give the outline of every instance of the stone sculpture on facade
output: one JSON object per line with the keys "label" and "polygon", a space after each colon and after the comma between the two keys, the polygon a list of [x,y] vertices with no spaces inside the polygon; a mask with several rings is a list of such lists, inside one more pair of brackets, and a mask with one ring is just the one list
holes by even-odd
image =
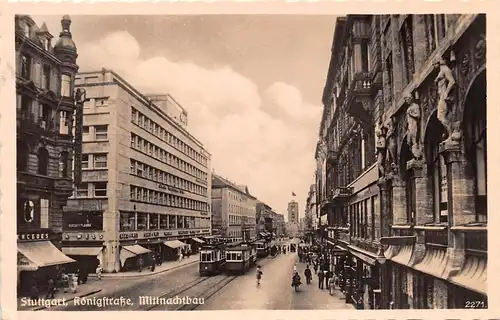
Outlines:
{"label": "stone sculpture on facade", "polygon": [[421,113],[420,105],[417,104],[411,94],[410,94],[405,97],[405,101],[408,106],[406,113],[407,123],[407,143],[413,155],[416,159],[420,159],[422,156],[422,154],[419,137]]}
{"label": "stone sculpture on facade", "polygon": [[393,170],[397,167],[396,162],[397,164],[397,143],[396,138],[397,140],[396,133],[396,120],[394,116],[391,116],[389,120],[386,125],[387,131],[386,138],[387,136],[387,158],[388,162],[390,165],[392,170]]}
{"label": "stone sculpture on facade", "polygon": [[379,123],[379,124],[376,131],[377,140],[376,141],[377,163],[378,168],[380,177],[386,176],[385,175],[385,164],[387,148],[386,137],[387,132],[387,128],[381,123]]}
{"label": "stone sculpture on facade", "polygon": [[445,130],[443,137],[443,139],[447,139],[451,136],[452,132],[452,120],[451,118],[453,114],[453,103],[450,94],[456,83],[451,70],[448,66],[444,58],[440,58],[438,62],[434,65],[439,69],[438,75],[434,81],[436,84],[439,97],[438,101],[437,110],[437,118],[442,124]]}

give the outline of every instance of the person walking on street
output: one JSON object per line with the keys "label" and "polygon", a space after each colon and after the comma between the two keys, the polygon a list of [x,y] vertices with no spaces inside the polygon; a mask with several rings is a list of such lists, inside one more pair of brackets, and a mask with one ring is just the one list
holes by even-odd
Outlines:
{"label": "person walking on street", "polygon": [[330,271],[328,270],[324,270],[325,277],[325,281],[326,289],[329,290],[329,285],[330,275]]}
{"label": "person walking on street", "polygon": [[295,263],[293,267],[293,272],[296,273],[297,273],[297,264]]}
{"label": "person walking on street", "polygon": [[55,290],[56,290],[54,282],[52,278],[49,278],[48,281],[48,290],[46,295],[46,299],[54,299],[55,295]]}
{"label": "person walking on street", "polygon": [[318,288],[322,290],[323,290],[324,286],[324,274],[322,270],[319,270],[318,273]]}
{"label": "person walking on street", "polygon": [[315,274],[317,274],[318,268],[318,264],[314,262],[313,261],[313,266]]}
{"label": "person walking on street", "polygon": [[310,269],[309,266],[310,265],[307,265],[305,270],[304,273],[306,279],[306,283],[309,284],[311,283],[312,274]]}
{"label": "person walking on street", "polygon": [[99,281],[103,280],[102,279],[102,266],[99,264],[96,269],[96,274]]}

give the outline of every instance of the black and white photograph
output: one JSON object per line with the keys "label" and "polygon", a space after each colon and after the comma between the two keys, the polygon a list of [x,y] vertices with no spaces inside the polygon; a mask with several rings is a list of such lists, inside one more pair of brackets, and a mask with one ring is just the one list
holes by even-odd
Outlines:
{"label": "black and white photograph", "polygon": [[[241,310],[325,310],[349,312],[356,318],[359,310],[447,309],[488,309],[488,255],[486,28],[488,13],[313,14],[210,14],[102,15],[76,14],[74,10],[67,14],[17,13],[11,20],[15,53],[14,72],[16,147],[15,224],[18,262],[2,261],[17,269],[16,294],[18,311],[170,311]],[[14,110],[12,105],[4,105],[1,113]]]}

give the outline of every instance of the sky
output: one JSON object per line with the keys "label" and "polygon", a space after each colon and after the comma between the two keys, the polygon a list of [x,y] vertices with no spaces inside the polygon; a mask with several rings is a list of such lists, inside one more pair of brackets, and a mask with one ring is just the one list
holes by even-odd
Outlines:
{"label": "sky", "polygon": [[[97,16],[72,16],[71,32],[77,47],[79,71],[111,69],[143,93],[170,93],[188,112],[188,131],[201,141],[212,156],[212,167],[214,171],[239,185],[247,185],[251,193],[287,218],[287,203],[293,199],[299,202],[300,217],[304,217],[304,207],[310,185],[314,182],[315,161],[314,155],[322,109],[321,99],[327,72],[336,16],[268,15],[186,15],[164,16]],[[32,16],[39,27],[43,21],[56,40],[61,29],[59,16]],[[292,191],[298,196],[292,198]]]}

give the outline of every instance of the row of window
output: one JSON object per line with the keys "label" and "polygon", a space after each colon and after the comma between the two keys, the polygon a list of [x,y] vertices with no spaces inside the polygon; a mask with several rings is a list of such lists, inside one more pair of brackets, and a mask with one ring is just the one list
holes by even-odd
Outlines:
{"label": "row of window", "polygon": [[131,122],[146,130],[160,139],[168,143],[189,157],[206,167],[208,163],[207,158],[202,155],[189,146],[181,140],[153,121],[133,107],[131,107]]}
{"label": "row of window", "polygon": [[82,137],[82,141],[99,141],[99,140],[103,141],[108,140],[108,125],[96,125],[94,126],[83,126]]}
{"label": "row of window", "polygon": [[253,224],[253,218],[251,217],[245,216],[233,215],[229,214],[228,216],[229,220],[230,221],[228,221],[230,225],[236,225],[249,224]]}
{"label": "row of window", "polygon": [[183,197],[141,187],[130,185],[130,200],[135,201],[149,203],[164,206],[174,207],[186,209],[191,210],[204,211],[204,212],[208,211],[208,204],[205,202],[195,200]]}
{"label": "row of window", "polygon": [[204,196],[207,196],[207,188],[198,185],[187,180],[181,178],[169,173],[135,160],[131,158],[130,163],[130,170],[131,174],[136,175],[143,178],[151,180],[171,186],[193,193]]}
{"label": "row of window", "polygon": [[76,186],[75,191],[75,196],[79,198],[90,198],[97,197],[95,198],[103,197],[107,197],[107,182],[97,182],[93,183],[82,183]]}
{"label": "row of window", "polygon": [[239,215],[247,216],[253,213],[249,208],[244,207],[232,204],[228,204],[229,213],[233,213]]}
{"label": "row of window", "polygon": [[[29,156],[30,150],[27,144],[21,141],[17,141],[17,171],[24,172],[28,171]],[[40,175],[49,176],[49,163],[50,159],[48,150],[43,147],[39,147],[37,154],[37,168],[36,173]],[[59,158],[58,170],[60,178],[68,178],[70,165],[69,153],[65,151],[60,153]]]}
{"label": "row of window", "polygon": [[[376,206],[377,196],[373,196],[373,197],[362,200],[349,206],[350,220],[350,232],[353,237],[375,240],[376,239],[375,228],[375,224]],[[368,227],[370,223],[371,234],[368,233]]]}
{"label": "row of window", "polygon": [[206,173],[181,159],[161,148],[135,134],[131,133],[131,148],[142,152],[160,161],[176,168],[179,170],[184,172],[199,179],[207,181],[207,173]]}
{"label": "row of window", "polygon": [[120,231],[149,230],[164,230],[187,229],[210,228],[211,222],[209,217],[197,217],[165,214],[134,212],[120,212]]}
{"label": "row of window", "polygon": [[213,251],[209,252],[201,252],[200,255],[200,261],[203,262],[208,262],[217,261],[221,259],[225,259],[226,257],[226,252],[224,251]]}
{"label": "row of window", "polygon": [[33,64],[33,60],[31,56],[23,53],[21,56],[21,68],[17,70],[21,71],[20,72],[20,76],[26,80],[37,80],[33,82],[39,83],[40,80],[42,90],[49,90],[58,91],[51,87],[51,68],[47,65],[42,65],[41,70],[41,79],[35,79],[31,78],[39,73],[33,70],[36,66],[36,64]]}

